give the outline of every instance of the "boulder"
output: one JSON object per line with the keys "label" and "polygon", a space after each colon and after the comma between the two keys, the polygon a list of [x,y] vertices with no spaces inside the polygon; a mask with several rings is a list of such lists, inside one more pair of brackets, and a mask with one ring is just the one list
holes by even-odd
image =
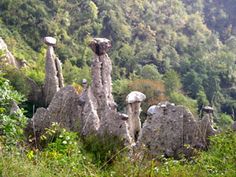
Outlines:
{"label": "boulder", "polygon": [[33,128],[37,135],[38,136],[43,132],[45,128],[49,128],[51,126],[52,122],[56,122],[58,123],[63,127],[73,131],[78,131],[81,113],[81,107],[79,106],[79,102],[80,96],[72,86],[68,86],[63,88],[55,94],[55,95],[47,109],[43,108],[38,108],[32,119],[30,124],[31,128]]}
{"label": "boulder", "polygon": [[155,105],[149,108],[149,113],[145,121],[139,137],[137,143],[137,147],[142,147],[140,146],[145,145],[151,155],[165,154],[168,156],[178,156],[179,153],[185,153],[185,146],[189,145],[193,147],[198,144],[203,142],[198,124],[191,112],[186,108],[182,106],[176,106],[167,102],[163,102],[158,105]]}
{"label": "boulder", "polygon": [[132,92],[128,94],[126,98],[126,102],[129,104],[136,102],[141,102],[145,100],[146,98],[146,97],[143,93],[136,91],[132,91]]}

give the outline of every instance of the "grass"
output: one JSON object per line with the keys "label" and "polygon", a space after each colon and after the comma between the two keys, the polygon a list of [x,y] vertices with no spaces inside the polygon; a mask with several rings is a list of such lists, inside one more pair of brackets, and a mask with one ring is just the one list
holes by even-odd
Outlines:
{"label": "grass", "polygon": [[173,177],[219,177],[223,176],[230,177],[235,177],[236,171],[236,136],[235,132],[227,131],[211,138],[211,146],[207,152],[199,152],[199,155],[189,160],[183,158],[180,160],[168,159],[161,157],[154,159],[150,159],[144,155],[129,157],[127,151],[123,151],[124,147],[120,146],[121,141],[115,137],[111,137],[107,139],[95,137],[95,136],[90,137],[86,140],[81,140],[78,135],[72,132],[68,132],[63,129],[59,129],[55,124],[53,129],[49,129],[43,137],[45,137],[51,141],[40,151],[36,149],[31,149],[24,147],[25,149],[20,151],[16,149],[16,150],[10,152],[4,151],[4,146],[0,145],[1,149],[0,154],[0,176],[7,177],[75,177],[79,176],[86,177],[140,177],[164,177],[168,176]]}

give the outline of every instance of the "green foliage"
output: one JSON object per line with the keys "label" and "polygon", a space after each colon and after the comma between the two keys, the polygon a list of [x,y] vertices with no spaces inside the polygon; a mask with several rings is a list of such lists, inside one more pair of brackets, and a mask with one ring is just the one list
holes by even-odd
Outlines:
{"label": "green foliage", "polygon": [[124,142],[119,137],[113,136],[107,133],[106,135],[102,136],[96,136],[92,135],[84,139],[84,147],[87,152],[91,153],[93,161],[93,163],[101,167],[102,168],[106,167],[108,164],[112,164],[117,158],[118,157],[117,155],[121,153],[121,151],[127,150],[126,149],[126,147],[123,147]]}
{"label": "green foliage", "polygon": [[142,78],[146,79],[157,80],[161,80],[161,76],[157,69],[156,70],[156,66],[152,64],[153,65],[145,65],[142,69],[141,74]]}
{"label": "green foliage", "polygon": [[199,111],[205,106],[209,105],[209,100],[208,102],[207,97],[204,91],[200,90],[197,95],[197,97],[198,111]]}
{"label": "green foliage", "polygon": [[222,128],[227,129],[225,128],[230,128],[232,125],[234,121],[233,122],[232,116],[222,113],[222,115],[221,113],[217,121],[218,125]]}
{"label": "green foliage", "polygon": [[122,79],[124,80],[117,80],[113,82],[113,93],[112,93],[116,102],[118,105],[118,109],[119,111],[123,111],[123,110],[126,106],[125,99],[129,92],[130,91],[128,87],[130,81],[126,79]]}
{"label": "green foliage", "polygon": [[[89,175],[94,176],[93,172],[94,168],[89,157],[85,155],[83,148],[82,150],[82,145],[78,137],[77,133],[67,131],[66,129],[60,127],[58,123],[53,123],[51,127],[47,129],[44,134],[40,137],[42,146],[44,144],[43,151],[38,154],[39,156],[32,151],[29,151],[27,155],[31,160],[38,158],[47,163],[47,168],[55,170],[56,174],[61,174],[62,176],[67,173],[70,173],[70,176],[84,176]],[[84,168],[86,170],[80,170]]]}
{"label": "green foliage", "polygon": [[4,77],[8,79],[10,82],[10,83],[14,88],[16,90],[20,93],[26,96],[29,94],[30,90],[30,86],[27,81],[27,77],[21,70],[17,70],[13,67],[8,65],[1,65],[2,71],[4,73]]}
{"label": "green foliage", "polygon": [[172,92],[170,96],[170,101],[176,104],[177,105],[182,105],[190,109],[190,110],[193,114],[197,115],[197,102],[194,100],[186,96],[181,93],[176,92]]}
{"label": "green foliage", "polygon": [[166,72],[164,76],[164,81],[166,90],[166,94],[169,96],[172,92],[176,92],[180,91],[181,87],[182,87],[179,75],[178,74],[178,73],[173,70]]}
{"label": "green foliage", "polygon": [[79,68],[75,66],[74,67],[68,59],[64,64],[63,67],[63,75],[66,83],[69,84],[76,83],[81,84],[82,80],[82,79],[86,78],[89,83],[91,80],[91,72],[89,67],[87,66],[82,67],[84,68]]}
{"label": "green foliage", "polygon": [[19,103],[23,101],[24,100],[22,95],[15,91],[13,89],[9,84],[9,81],[1,77],[0,78],[0,140],[5,146],[8,149],[12,148],[12,146],[16,145],[22,142],[24,137],[23,135],[23,131],[26,125],[27,118],[23,115],[23,110],[19,110],[15,113],[10,113],[10,110],[13,102]]}

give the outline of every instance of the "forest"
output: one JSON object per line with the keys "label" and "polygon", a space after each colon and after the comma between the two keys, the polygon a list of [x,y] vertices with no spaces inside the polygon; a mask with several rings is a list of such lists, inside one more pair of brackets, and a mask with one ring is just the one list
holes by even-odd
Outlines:
{"label": "forest", "polygon": [[[0,159],[0,176],[143,176],[234,176],[236,169],[235,163],[236,159],[235,149],[236,141],[236,135],[228,129],[236,119],[236,4],[234,0],[221,1],[217,0],[106,0],[0,0],[0,36],[18,61],[25,62],[26,66],[16,70],[13,66],[3,64],[2,59],[5,55],[5,51],[0,50]],[[207,152],[198,152],[196,157],[192,159],[168,159],[161,157],[158,161],[145,159],[136,162],[121,156],[113,156],[123,150],[118,142],[111,140],[115,144],[90,140],[84,141],[74,132],[67,132],[56,124],[46,131],[42,142],[45,148],[42,152],[28,146],[25,140],[24,129],[28,118],[32,117],[36,108],[41,106],[39,102],[28,101],[30,87],[26,81],[28,77],[42,87],[45,76],[45,58],[47,46],[43,42],[44,36],[54,36],[57,40],[55,52],[62,63],[65,84],[80,87],[84,78],[91,84],[92,79],[90,67],[92,62],[93,53],[88,45],[93,37],[103,37],[109,39],[112,43],[112,49],[108,52],[112,62],[113,95],[119,111],[124,112],[126,95],[131,91],[136,90],[145,94],[147,98],[143,105],[142,119],[146,116],[147,109],[158,102],[167,100],[178,105],[183,105],[190,109],[194,116],[201,118],[203,106],[210,106],[214,108],[214,117],[215,127],[224,133],[218,135],[211,138],[212,144]],[[16,115],[10,115],[10,107],[12,100],[16,101],[23,110]],[[71,144],[63,144],[68,136],[71,140]],[[91,148],[92,142],[96,144]]]}

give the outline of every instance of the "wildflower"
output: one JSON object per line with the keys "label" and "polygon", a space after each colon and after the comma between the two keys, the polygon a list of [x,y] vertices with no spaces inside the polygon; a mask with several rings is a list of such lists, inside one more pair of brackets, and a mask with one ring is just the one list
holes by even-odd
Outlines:
{"label": "wildflower", "polygon": [[62,143],[62,144],[66,145],[67,143],[68,142],[64,140]]}

